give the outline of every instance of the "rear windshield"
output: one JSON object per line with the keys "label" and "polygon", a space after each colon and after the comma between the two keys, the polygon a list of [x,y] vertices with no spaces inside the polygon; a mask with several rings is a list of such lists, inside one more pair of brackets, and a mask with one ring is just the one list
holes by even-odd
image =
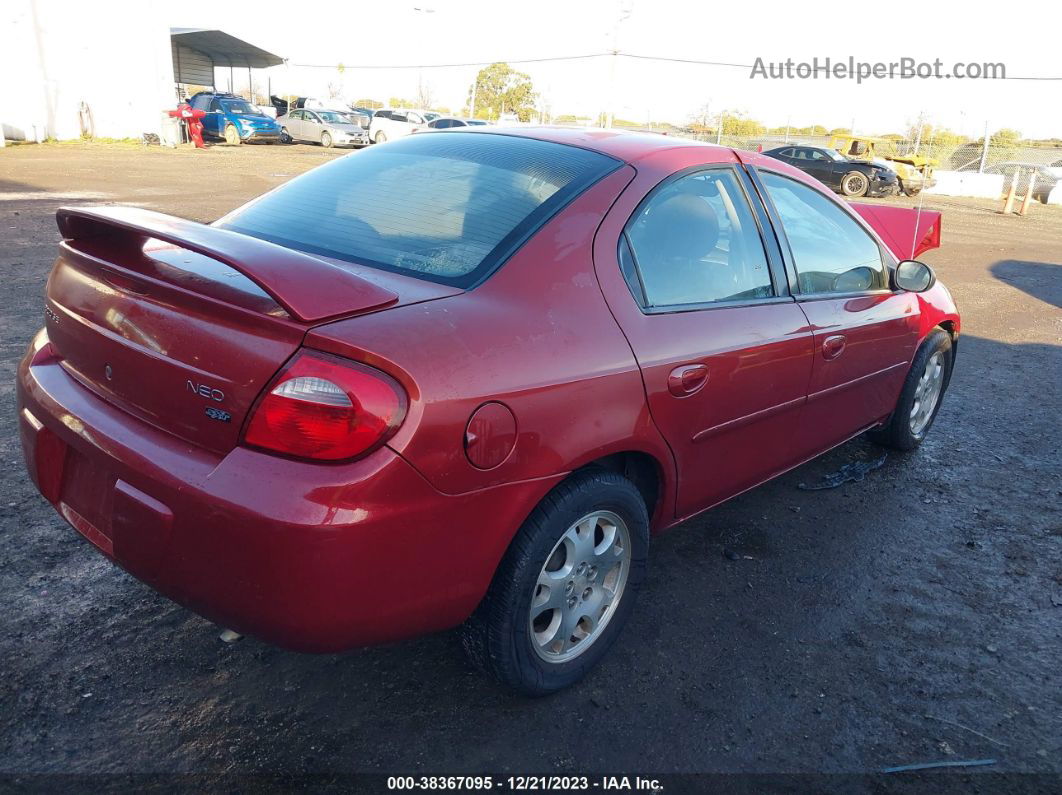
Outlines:
{"label": "rear windshield", "polygon": [[308,172],[222,219],[219,226],[293,248],[462,287],[473,286],[491,273],[551,216],[589,186],[621,164],[608,156],[570,146],[506,135],[449,132],[419,134],[356,152]]}

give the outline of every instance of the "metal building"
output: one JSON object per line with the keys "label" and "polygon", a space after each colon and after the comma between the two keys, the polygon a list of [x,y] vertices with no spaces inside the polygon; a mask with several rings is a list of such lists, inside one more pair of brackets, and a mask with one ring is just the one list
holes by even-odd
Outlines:
{"label": "metal building", "polygon": [[68,0],[4,0],[0,5],[0,122],[5,139],[13,140],[76,139],[80,137],[138,138],[145,133],[161,133],[163,111],[177,106],[179,82],[227,89],[232,79],[242,82],[251,68],[264,68],[282,63],[281,58],[221,31],[171,27],[171,16],[181,12],[176,5],[135,0],[95,0],[81,3]]}

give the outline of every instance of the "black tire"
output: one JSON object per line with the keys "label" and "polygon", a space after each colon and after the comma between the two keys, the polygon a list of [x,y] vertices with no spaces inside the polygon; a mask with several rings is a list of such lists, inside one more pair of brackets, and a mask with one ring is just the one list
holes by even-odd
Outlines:
{"label": "black tire", "polygon": [[[467,655],[474,666],[524,695],[541,696],[566,688],[579,680],[602,658],[619,635],[630,614],[646,572],[648,552],[648,517],[643,497],[630,481],[615,472],[593,469],[576,474],[553,489],[535,509],[517,533],[496,572],[488,592],[462,630],[462,642]],[[530,611],[539,575],[561,537],[581,518],[596,511],[609,511],[619,516],[628,527],[630,542],[630,564],[625,587],[608,621],[588,647],[572,659],[555,663],[544,660],[532,645]]]}
{"label": "black tire", "polygon": [[870,182],[868,177],[860,171],[851,171],[842,178],[840,185],[841,191],[844,196],[853,198],[865,196],[869,189]]}
{"label": "black tire", "polygon": [[293,142],[293,139],[288,132],[286,128],[282,128],[280,135],[280,142],[285,144],[289,144]]}
{"label": "black tire", "polygon": [[913,197],[918,196],[922,189],[920,185],[919,187],[909,188],[902,188],[902,192],[909,197]]}
{"label": "black tire", "polygon": [[[954,364],[953,345],[950,335],[941,328],[936,328],[927,337],[917,351],[903,386],[896,406],[890,418],[884,425],[869,432],[869,438],[880,445],[903,451],[912,451],[922,443],[933,423],[943,401],[950,379]],[[931,413],[925,425],[916,431],[912,429],[912,415],[919,383],[932,357],[938,353],[943,357],[943,381]]]}
{"label": "black tire", "polygon": [[320,144],[325,148],[332,148],[333,144],[333,138],[329,132],[326,131],[322,133]]}

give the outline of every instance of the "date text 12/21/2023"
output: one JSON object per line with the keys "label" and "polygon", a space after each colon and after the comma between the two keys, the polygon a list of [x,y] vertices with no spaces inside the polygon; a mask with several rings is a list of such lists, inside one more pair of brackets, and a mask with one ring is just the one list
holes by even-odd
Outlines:
{"label": "date text 12/21/2023", "polygon": [[654,778],[621,775],[592,777],[584,776],[512,776],[498,778],[488,776],[392,776],[387,779],[387,790],[402,791],[433,790],[437,791],[456,790],[478,790],[487,791],[495,789],[517,791],[638,791],[658,793],[664,791],[661,782]]}

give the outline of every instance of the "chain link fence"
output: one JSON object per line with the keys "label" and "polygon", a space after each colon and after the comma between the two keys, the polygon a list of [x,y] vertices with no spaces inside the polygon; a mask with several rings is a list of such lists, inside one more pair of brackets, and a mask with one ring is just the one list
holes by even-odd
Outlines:
{"label": "chain link fence", "polygon": [[[931,158],[937,162],[936,168],[943,170],[1003,173],[1011,166],[1062,168],[1062,146],[1035,146],[1021,143],[990,139],[986,156],[983,140],[964,142],[951,138],[940,140],[930,137],[921,140],[868,137],[875,141],[875,151],[878,156],[902,156],[917,155]],[[774,135],[770,134],[746,136],[728,135],[699,135],[690,133],[682,136],[749,151],[767,151],[787,144],[821,147],[828,147],[831,137],[827,135]]]}

